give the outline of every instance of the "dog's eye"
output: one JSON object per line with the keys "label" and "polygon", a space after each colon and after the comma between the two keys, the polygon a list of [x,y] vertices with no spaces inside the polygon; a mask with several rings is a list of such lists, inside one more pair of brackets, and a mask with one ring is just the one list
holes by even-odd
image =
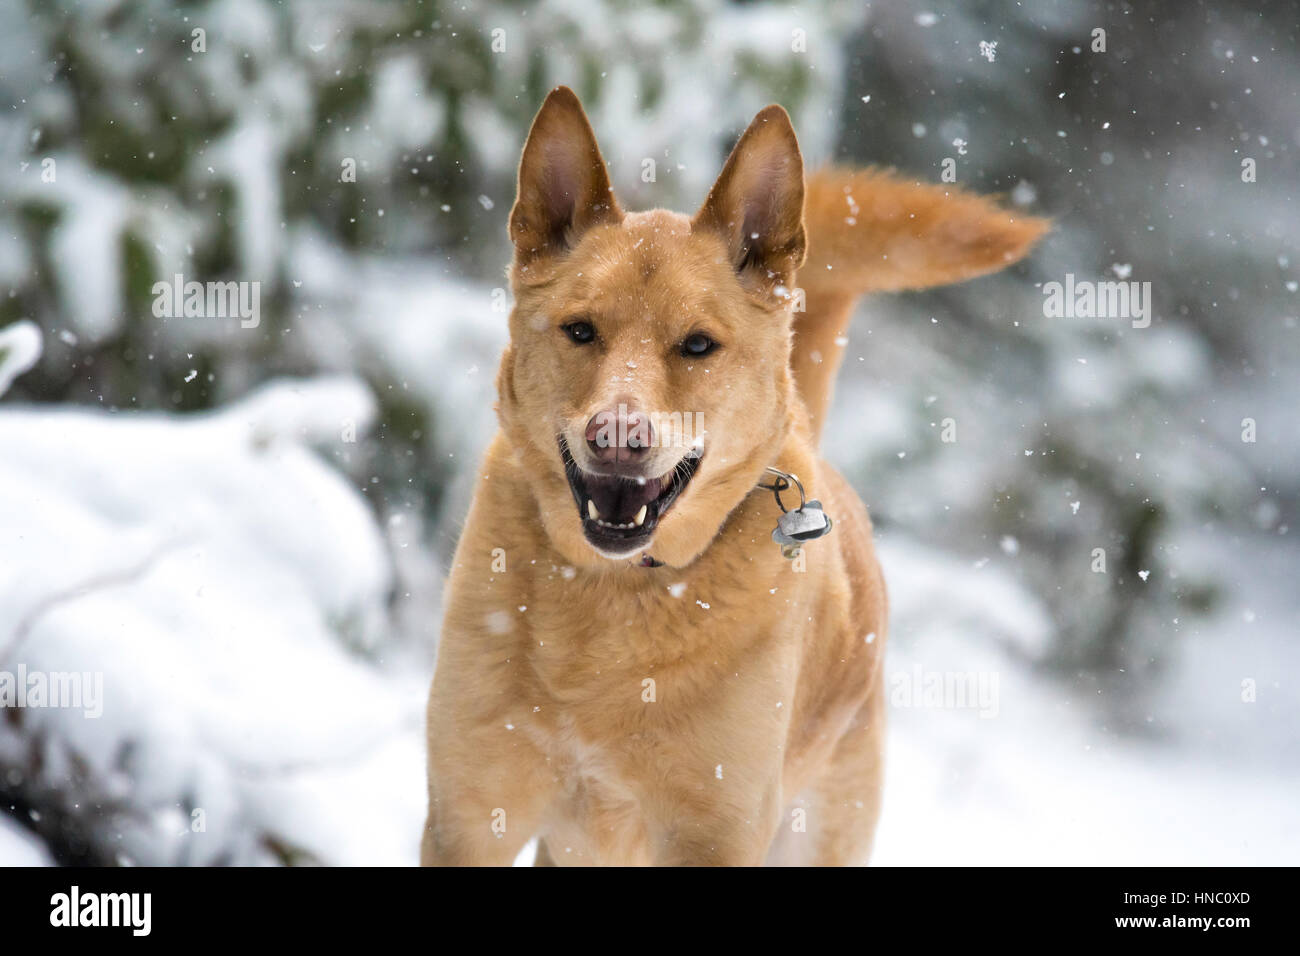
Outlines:
{"label": "dog's eye", "polygon": [[717,343],[706,335],[702,333],[695,333],[685,339],[682,344],[681,351],[684,357],[700,357],[708,354],[717,348]]}
{"label": "dog's eye", "polygon": [[595,340],[595,329],[589,322],[579,321],[566,324],[562,328],[568,337],[576,344],[588,344]]}

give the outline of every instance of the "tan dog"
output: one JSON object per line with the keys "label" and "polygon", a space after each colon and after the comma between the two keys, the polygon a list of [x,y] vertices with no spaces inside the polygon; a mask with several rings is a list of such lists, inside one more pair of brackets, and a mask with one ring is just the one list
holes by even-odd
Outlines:
{"label": "tan dog", "polygon": [[[853,490],[817,454],[817,441],[853,302],[866,291],[921,287],[994,271],[1022,257],[1047,226],[953,189],[912,184],[879,172],[830,171],[805,178],[790,118],[776,105],[763,110],[740,139],[701,210],[692,218],[665,211],[624,213],[615,198],[589,123],[574,93],[559,87],[546,98],[526,141],[509,228],[516,252],[510,275],[516,302],[498,377],[500,430],[490,444],[452,570],[428,718],[430,810],[421,848],[425,864],[509,864],[534,835],[543,864],[862,864],[869,854],[880,804],[885,711],[882,682],[887,600],[866,511]],[[764,476],[767,465],[794,473],[833,518],[833,530],[789,561],[771,538],[780,511]]]}

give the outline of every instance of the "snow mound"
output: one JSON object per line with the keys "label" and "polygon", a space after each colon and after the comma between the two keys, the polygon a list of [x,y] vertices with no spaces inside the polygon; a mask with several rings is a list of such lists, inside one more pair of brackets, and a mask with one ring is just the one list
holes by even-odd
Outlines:
{"label": "snow mound", "polygon": [[42,341],[38,327],[29,320],[23,320],[0,330],[0,397],[4,394],[17,377],[35,365],[39,359],[42,351]]}
{"label": "snow mound", "polygon": [[13,867],[47,866],[52,864],[40,841],[34,835],[18,826],[6,816],[0,816],[0,866]]}
{"label": "snow mound", "polygon": [[[346,456],[349,437],[373,418],[374,401],[361,382],[343,378],[273,382],[216,414],[183,415],[10,407],[0,410],[0,674],[77,676],[94,705],[17,707],[0,722],[0,763],[27,769],[5,781],[5,793],[22,800],[58,792],[62,810],[34,824],[58,857],[145,863],[414,862],[423,794],[419,734],[425,673],[394,677],[372,658],[388,627],[391,568],[384,538],[363,498],[311,448]],[[369,827],[355,816],[358,804],[385,826]]]}

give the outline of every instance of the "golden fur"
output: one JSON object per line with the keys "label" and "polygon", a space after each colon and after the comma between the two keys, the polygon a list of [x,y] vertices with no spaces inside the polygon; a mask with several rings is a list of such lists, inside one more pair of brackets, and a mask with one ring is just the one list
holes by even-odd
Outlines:
{"label": "golden fur", "polygon": [[[506,864],[536,835],[539,864],[845,864],[866,862],[879,810],[884,730],[883,659],[887,600],[867,514],[853,490],[817,455],[817,438],[854,300],[865,291],[918,287],[993,271],[1023,256],[1047,224],[1008,213],[989,200],[876,172],[830,170],[805,179],[794,132],[780,107],[765,108],[742,137],[701,210],[692,218],[661,210],[627,214],[614,199],[595,139],[577,98],[563,86],[549,94],[524,149],[510,231],[516,249],[510,277],[516,300],[498,379],[500,429],[488,448],[448,583],[444,623],[428,710],[429,814],[421,850],[425,865]],[[585,468],[583,429],[594,412],[617,405],[700,413],[706,427],[700,468],[664,514],[645,548],[661,565],[605,556],[589,543],[557,446],[563,438]],[[770,492],[755,488],[769,464],[798,475],[834,518],[834,531],[788,561],[769,538],[779,512]],[[652,449],[645,473],[670,474],[683,456],[680,447]],[[685,358],[681,342],[700,331],[720,345],[708,356]],[[577,316],[593,323],[598,339],[579,346],[563,330]],[[792,310],[798,286],[806,291],[806,312]]]}

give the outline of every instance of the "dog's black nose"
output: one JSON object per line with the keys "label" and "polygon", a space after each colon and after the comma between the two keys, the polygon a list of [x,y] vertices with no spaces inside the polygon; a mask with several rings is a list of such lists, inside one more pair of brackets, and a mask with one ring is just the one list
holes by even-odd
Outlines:
{"label": "dog's black nose", "polygon": [[643,412],[631,409],[623,402],[614,409],[606,409],[596,413],[588,422],[585,432],[585,436],[589,449],[598,461],[609,463],[637,461],[648,453],[654,442],[654,430],[650,417]]}

